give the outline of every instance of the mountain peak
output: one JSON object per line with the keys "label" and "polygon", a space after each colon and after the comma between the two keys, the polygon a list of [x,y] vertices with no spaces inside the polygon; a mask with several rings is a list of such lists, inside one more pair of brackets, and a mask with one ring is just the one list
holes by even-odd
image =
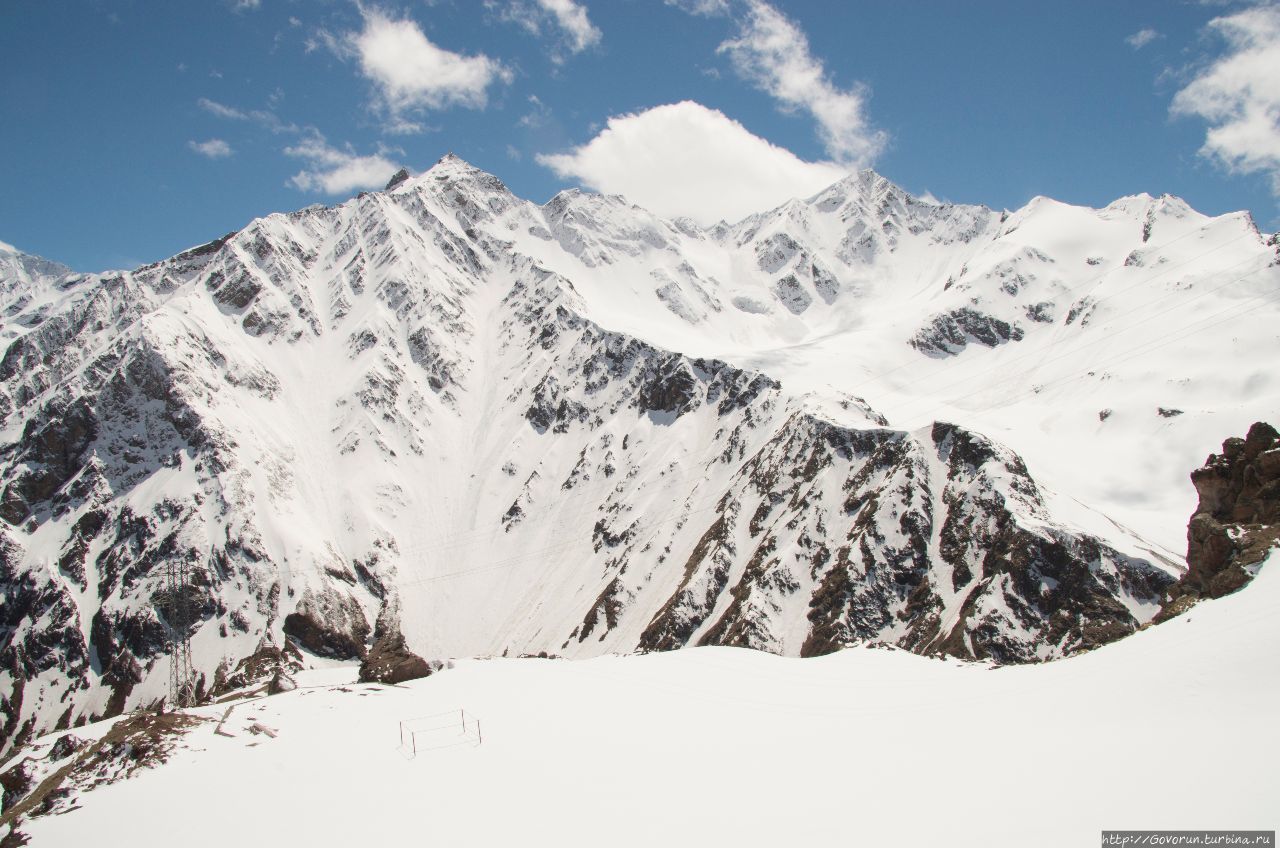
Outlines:
{"label": "mountain peak", "polygon": [[827,209],[835,208],[854,198],[859,198],[863,201],[874,201],[879,195],[887,193],[905,197],[911,197],[907,192],[877,172],[869,168],[852,172],[826,188],[807,199],[807,203]]}
{"label": "mountain peak", "polygon": [[1101,209],[1105,212],[1110,211],[1134,214],[1144,214],[1155,200],[1153,196],[1146,192],[1140,192],[1135,194],[1127,195],[1114,200]]}
{"label": "mountain peak", "polygon": [[427,173],[432,173],[436,174],[452,172],[483,172],[465,160],[450,151],[443,156],[431,167]]}
{"label": "mountain peak", "polygon": [[72,269],[62,264],[38,255],[28,253],[4,241],[0,241],[0,255],[3,263],[0,267],[0,278],[4,277],[17,268],[25,268],[29,273],[52,277],[73,273]]}
{"label": "mountain peak", "polygon": [[549,208],[557,209],[572,205],[577,205],[592,208],[623,207],[630,208],[634,205],[622,195],[610,194],[584,190],[576,187],[561,190],[544,205]]}
{"label": "mountain peak", "polygon": [[496,176],[471,164],[450,151],[438,160],[429,170],[415,178],[416,181],[424,181],[429,178],[437,183],[466,183],[482,190],[507,195],[511,194],[507,186]]}

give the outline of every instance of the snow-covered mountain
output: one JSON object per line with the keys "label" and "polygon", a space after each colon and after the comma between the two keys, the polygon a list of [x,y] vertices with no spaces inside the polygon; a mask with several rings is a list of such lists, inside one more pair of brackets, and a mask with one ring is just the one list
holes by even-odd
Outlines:
{"label": "snow-covered mountain", "polygon": [[70,268],[43,258],[27,254],[4,242],[0,242],[0,301],[5,305],[0,317],[0,342],[5,344],[24,332],[24,328],[42,320],[49,305],[57,300],[57,294],[64,285],[72,285],[78,278]]}
{"label": "snow-covered mountain", "polygon": [[168,689],[164,564],[183,559],[197,572],[192,654],[203,692],[225,689],[243,660],[290,641],[314,655],[352,659],[391,639],[428,658],[544,652],[576,657],[698,644],[742,645],[795,656],[884,641],[919,652],[1014,662],[1050,659],[1123,636],[1151,619],[1182,566],[1177,550],[1195,495],[1185,476],[1226,436],[1274,414],[1280,299],[1276,244],[1241,214],[1206,219],[1175,198],[1131,197],[1095,211],[1038,199],[1013,214],[917,200],[870,171],[856,174],[813,197],[713,229],[660,218],[616,198],[565,191],[541,207],[514,197],[498,179],[449,156],[427,172],[337,206],[266,217],[227,237],[129,273],[4,275],[0,295],[5,351],[0,365],[0,580],[5,585],[0,680],[6,749],[37,731],[152,702]]}
{"label": "snow-covered mountain", "polygon": [[27,288],[38,287],[43,283],[55,281],[59,278],[71,275],[73,272],[67,267],[44,258],[28,254],[5,242],[0,242],[0,280],[4,285],[5,298],[9,298],[17,287]]}

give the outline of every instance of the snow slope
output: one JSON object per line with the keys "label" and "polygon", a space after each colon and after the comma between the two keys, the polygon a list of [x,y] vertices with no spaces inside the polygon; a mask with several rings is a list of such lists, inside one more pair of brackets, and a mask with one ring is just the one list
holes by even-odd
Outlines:
{"label": "snow slope", "polygon": [[[76,796],[74,812],[31,820],[22,827],[38,846],[79,845],[87,834],[140,846],[168,845],[179,831],[186,845],[266,844],[633,845],[771,845],[838,841],[845,844],[1075,846],[1094,843],[1101,829],[1274,829],[1280,730],[1274,717],[1280,678],[1274,659],[1280,649],[1280,561],[1274,554],[1250,587],[1234,595],[1198,605],[1187,615],[1079,657],[1042,665],[998,668],[926,659],[896,650],[854,649],[804,661],[721,647],[579,661],[507,660],[463,661],[453,670],[397,687],[351,684],[354,668],[312,672],[306,689],[238,705],[224,727],[234,738],[215,735],[213,721],[194,730],[168,764],[129,780]],[[461,708],[480,720],[483,743],[404,756],[398,749],[399,721]],[[246,732],[255,721],[277,732],[275,738]],[[212,719],[225,708],[196,709]],[[76,731],[91,737],[104,726]]]}

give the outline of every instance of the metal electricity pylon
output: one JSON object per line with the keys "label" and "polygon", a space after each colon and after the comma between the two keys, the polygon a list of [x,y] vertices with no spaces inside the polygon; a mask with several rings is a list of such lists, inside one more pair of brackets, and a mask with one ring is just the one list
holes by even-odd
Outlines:
{"label": "metal electricity pylon", "polygon": [[168,622],[167,643],[171,660],[169,701],[173,707],[185,707],[194,705],[196,700],[195,679],[191,656],[190,625],[193,619],[191,606],[192,568],[186,560],[181,558],[173,558],[166,561],[164,599],[165,616]]}

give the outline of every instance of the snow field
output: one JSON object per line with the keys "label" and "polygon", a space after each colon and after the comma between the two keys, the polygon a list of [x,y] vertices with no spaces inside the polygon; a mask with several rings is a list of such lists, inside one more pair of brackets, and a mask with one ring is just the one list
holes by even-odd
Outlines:
{"label": "snow field", "polygon": [[[1280,727],[1277,723],[1280,577],[1275,555],[1251,585],[1236,595],[1196,606],[1188,615],[1077,658],[1042,665],[996,669],[925,659],[899,651],[856,649],[805,661],[722,647],[577,661],[471,660],[430,678],[396,687],[351,684],[354,667],[332,667],[302,674],[299,691],[237,705],[225,727],[235,738],[215,737],[213,720],[193,731],[169,764],[81,796],[79,811],[26,823],[34,846],[82,845],[88,834],[137,846],[170,845],[175,832],[190,846],[239,844],[372,845],[718,845],[839,844],[1076,846],[1095,842],[1101,829],[1275,828]],[[421,714],[462,710],[483,720],[484,742],[405,757],[398,749],[398,723]],[[277,737],[247,732],[253,722],[273,729]],[[214,718],[226,707],[195,710]]]}

